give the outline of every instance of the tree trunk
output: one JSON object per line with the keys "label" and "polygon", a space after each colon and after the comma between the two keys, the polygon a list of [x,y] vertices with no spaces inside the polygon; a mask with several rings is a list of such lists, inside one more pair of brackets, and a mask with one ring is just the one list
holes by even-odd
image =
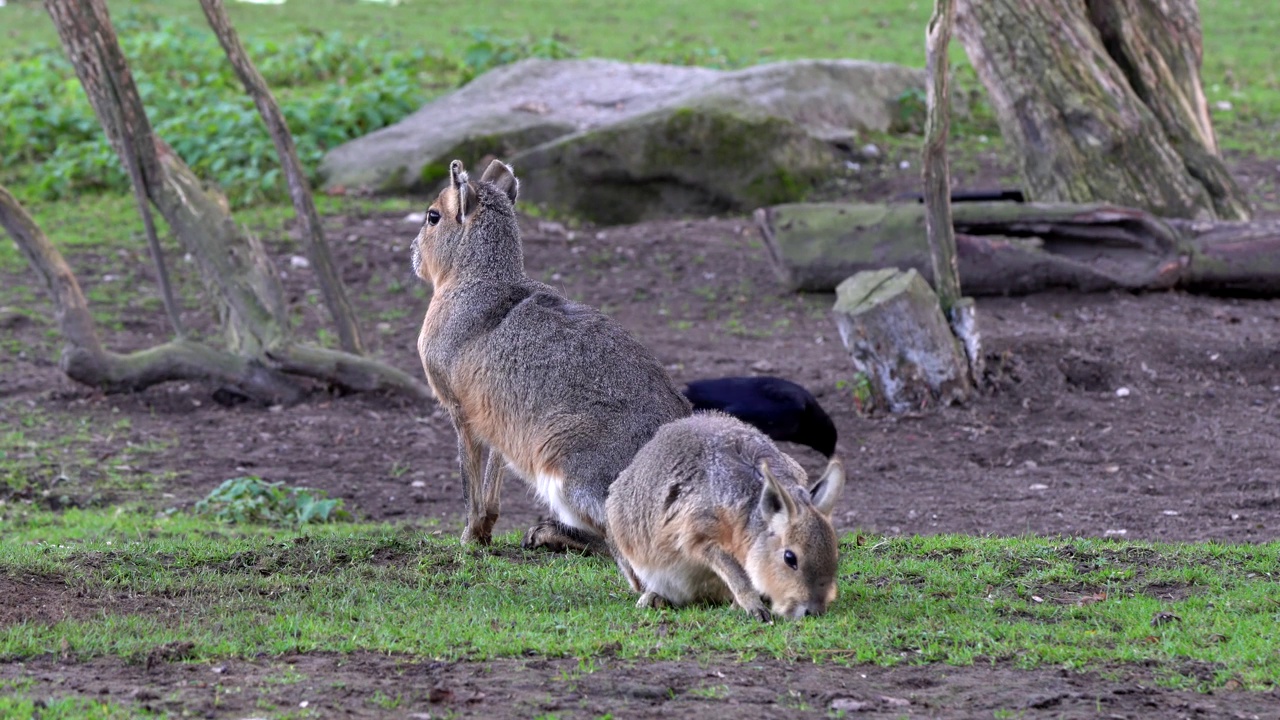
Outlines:
{"label": "tree trunk", "polygon": [[[948,50],[954,19],[954,0],[935,0],[935,9],[926,30],[926,127],[922,154],[923,198],[926,209],[926,233],[929,245],[934,286],[943,314],[947,319],[953,334],[961,340],[965,352],[967,373],[973,388],[981,387],[983,361],[976,317],[976,306],[971,300],[962,299],[952,218],[949,163],[947,149],[950,115],[949,65]],[[964,392],[969,393],[969,383],[965,383]]]}
{"label": "tree trunk", "polygon": [[292,403],[301,397],[302,389],[282,373],[240,357],[191,341],[179,339],[157,347],[125,355],[105,350],[98,337],[92,316],[77,281],[65,260],[8,190],[0,186],[0,226],[4,227],[43,282],[55,309],[55,315],[64,343],[59,366],[72,380],[111,392],[139,390],[161,382],[180,380],[215,380],[241,394],[271,403]]}
{"label": "tree trunk", "polygon": [[222,0],[200,0],[205,15],[247,92],[251,95],[273,140],[286,178],[290,196],[298,217],[303,244],[337,330],[341,347],[347,352],[359,354],[363,349],[358,327],[343,285],[333,263],[307,178],[298,159],[292,137],[281,111],[264,79],[249,59],[229,19]]}
{"label": "tree trunk", "polygon": [[[953,207],[959,274],[967,294],[976,296],[1032,293],[1057,288],[1083,291],[1184,289],[1205,292],[1280,296],[1280,222],[1200,222],[1158,218],[1141,210],[1104,205],[965,203]],[[831,292],[846,278],[858,272],[888,267],[913,268],[927,276],[932,273],[931,255],[924,227],[925,210],[920,204],[866,205],[831,203],[783,205],[757,211],[756,220],[781,281],[794,291]]]}
{"label": "tree trunk", "polygon": [[1087,4],[1076,0],[958,0],[957,31],[993,105],[1002,133],[1020,158],[1029,199],[1044,202],[1104,202],[1144,209],[1160,216],[1199,219],[1247,219],[1248,205],[1217,155],[1203,102],[1199,76],[1200,27],[1190,0],[1097,0]]}
{"label": "tree trunk", "polygon": [[1167,139],[1183,160],[1187,173],[1206,188],[1220,219],[1247,220],[1251,212],[1243,194],[1221,159],[1201,81],[1201,70],[1203,57],[1201,23],[1195,0],[1087,0],[1089,16],[1110,56],[1124,73],[1133,91],[1158,119]]}
{"label": "tree trunk", "polygon": [[228,306],[232,351],[242,355],[254,355],[286,338],[287,318],[278,276],[260,247],[238,229],[234,221],[202,187],[198,179],[173,151],[154,135],[126,61],[122,53],[103,0],[46,0],[46,7],[99,120],[112,145],[127,167],[132,161],[140,171],[147,196],[165,218],[184,247],[196,260],[202,277]]}
{"label": "tree trunk", "polygon": [[[258,239],[241,231],[216,195],[205,191],[193,171],[161,140],[154,135],[114,31],[104,0],[46,0],[45,4],[66,51],[112,145],[127,166],[138,170],[147,198],[157,208],[196,263],[211,295],[220,301],[219,313],[226,328],[231,360],[250,368],[266,367],[284,379],[278,371],[319,379],[350,389],[391,389],[424,402],[432,397],[425,385],[393,367],[352,354],[301,346],[292,338],[278,273]],[[161,357],[166,372],[133,371],[134,378],[145,378],[145,382],[108,384],[108,389],[136,389],[168,379],[176,372],[186,372],[208,359],[189,352],[190,342],[165,345],[179,350],[186,369],[172,370],[174,356]],[[270,390],[254,394],[255,385],[247,385],[249,396],[273,402],[280,393]],[[220,379],[228,376],[228,369],[211,369],[208,378]],[[300,397],[302,388],[295,386],[294,397]]]}

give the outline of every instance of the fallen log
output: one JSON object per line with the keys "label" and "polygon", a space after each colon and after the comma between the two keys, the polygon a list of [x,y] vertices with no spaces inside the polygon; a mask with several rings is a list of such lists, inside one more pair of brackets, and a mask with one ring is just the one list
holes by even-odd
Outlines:
{"label": "fallen log", "polygon": [[[960,277],[967,296],[1026,294],[1054,289],[1094,292],[1113,290],[1143,291],[1175,288],[1211,293],[1280,296],[1280,221],[1212,222],[1163,219],[1141,210],[1102,204],[964,203],[952,207]],[[917,203],[882,205],[827,203],[781,205],[757,210],[755,219],[781,281],[795,291],[832,292],[841,281],[858,272],[889,267],[916,270],[933,283],[924,207]]]}

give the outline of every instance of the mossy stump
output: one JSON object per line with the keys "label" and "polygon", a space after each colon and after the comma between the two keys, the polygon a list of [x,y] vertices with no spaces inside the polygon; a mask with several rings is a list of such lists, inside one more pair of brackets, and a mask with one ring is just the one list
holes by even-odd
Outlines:
{"label": "mossy stump", "polygon": [[842,341],[850,353],[855,370],[867,376],[875,408],[896,413],[966,401],[973,392],[969,367],[964,351],[943,315],[935,292],[916,270],[885,269],[860,272],[840,283],[833,311]]}

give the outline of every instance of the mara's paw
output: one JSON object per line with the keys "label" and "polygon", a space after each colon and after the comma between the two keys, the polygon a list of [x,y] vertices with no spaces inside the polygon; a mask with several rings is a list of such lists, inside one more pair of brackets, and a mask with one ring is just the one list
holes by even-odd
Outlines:
{"label": "mara's paw", "polygon": [[661,609],[673,607],[668,599],[652,591],[647,591],[642,594],[637,603],[637,608]]}
{"label": "mara's paw", "polygon": [[759,621],[768,624],[773,624],[773,615],[760,599],[744,607],[744,609],[750,616]]}
{"label": "mara's paw", "polygon": [[563,532],[558,523],[548,520],[544,520],[531,527],[526,533],[521,544],[524,549],[540,549],[552,552],[565,552],[571,549],[570,539]]}
{"label": "mara's paw", "polygon": [[464,529],[461,536],[461,540],[463,544],[476,544],[484,546],[490,545],[492,541],[492,533],[483,527],[477,528],[469,524]]}
{"label": "mara's paw", "polygon": [[492,531],[497,519],[497,515],[488,515],[479,519],[473,518],[469,520],[462,534],[461,539],[464,544],[477,544],[485,546],[490,545],[492,541]]}

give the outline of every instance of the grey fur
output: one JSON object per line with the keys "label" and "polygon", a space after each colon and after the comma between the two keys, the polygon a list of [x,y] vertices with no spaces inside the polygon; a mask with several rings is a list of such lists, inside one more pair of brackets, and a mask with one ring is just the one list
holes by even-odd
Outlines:
{"label": "grey fur", "polygon": [[[621,572],[641,596],[642,605],[734,600],[755,617],[770,619],[759,596],[770,593],[775,613],[793,617],[822,613],[835,595],[837,541],[828,516],[843,486],[843,472],[837,459],[810,489],[805,471],[760,431],[728,415],[710,411],[673,422],[661,428],[614,483],[607,504],[610,543]],[[792,550],[798,562],[794,570],[784,563],[784,551]]]}
{"label": "grey fur", "polygon": [[[468,181],[458,162],[461,189],[446,188],[433,206],[444,215],[434,227],[425,226],[414,243],[415,273],[437,284],[419,340],[419,351],[429,383],[451,415],[459,437],[460,462],[469,505],[467,538],[486,543],[498,510],[496,492],[486,492],[483,504],[478,498],[491,479],[480,480],[480,455],[485,447],[507,459],[516,473],[533,483],[539,468],[530,466],[543,461],[557,465],[564,475],[561,525],[581,529],[601,550],[606,522],[605,501],[611,484],[662,424],[689,415],[692,409],[654,355],[617,323],[591,307],[564,298],[555,289],[525,276],[520,234],[512,206],[519,184],[509,167],[495,160],[479,181]],[[475,208],[463,216],[445,212],[451,191],[475,199]],[[557,545],[534,527],[527,538],[532,544]],[[581,547],[579,532],[567,545]]]}

